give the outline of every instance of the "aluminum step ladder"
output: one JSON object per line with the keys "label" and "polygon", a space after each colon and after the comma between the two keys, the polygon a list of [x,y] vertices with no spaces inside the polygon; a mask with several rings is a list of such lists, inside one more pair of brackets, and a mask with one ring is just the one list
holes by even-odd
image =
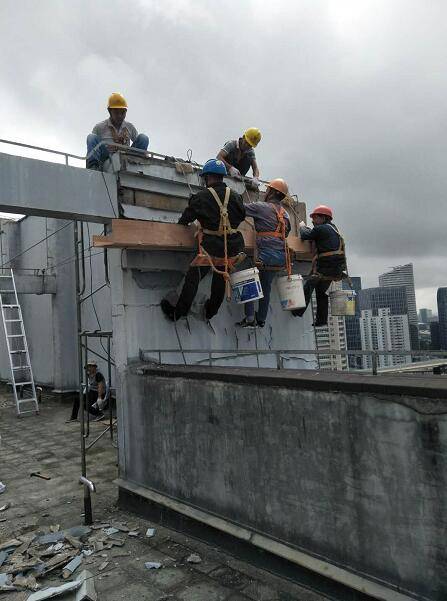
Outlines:
{"label": "aluminum step ladder", "polygon": [[[38,414],[39,409],[29,352],[25,331],[21,307],[19,303],[13,271],[13,268],[0,270],[0,304],[11,371],[11,384],[13,389],[16,406],[16,412],[19,417],[25,414],[33,413]],[[28,395],[24,396],[26,391]]]}

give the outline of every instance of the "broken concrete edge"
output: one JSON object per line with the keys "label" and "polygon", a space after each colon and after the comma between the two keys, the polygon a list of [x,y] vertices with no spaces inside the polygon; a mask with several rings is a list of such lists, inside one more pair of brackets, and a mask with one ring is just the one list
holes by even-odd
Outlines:
{"label": "broken concrete edge", "polygon": [[153,490],[138,485],[123,479],[117,479],[113,482],[122,490],[168,509],[169,510],[216,529],[226,534],[241,540],[261,549],[346,586],[366,594],[381,601],[414,601],[415,597],[391,588],[385,584],[361,574],[354,573],[345,568],[331,563],[323,558],[315,556],[298,549],[260,533],[198,508],[187,504]]}
{"label": "broken concrete edge", "polygon": [[[390,396],[418,397],[425,399],[434,399],[445,405],[447,389],[447,378],[419,378],[415,381],[409,381],[409,377],[401,376],[383,376],[361,375],[337,372],[331,373],[309,370],[294,370],[267,368],[229,368],[200,366],[156,365],[139,364],[131,367],[132,372],[138,374],[162,377],[191,379],[240,384],[250,384],[256,382],[257,385],[276,386],[301,390],[318,390],[330,392],[355,393],[372,393]],[[410,408],[413,402],[409,398],[406,403]],[[445,413],[445,406],[439,412]],[[215,351],[217,355],[225,351]],[[228,355],[233,353],[230,349]],[[414,408],[420,410],[419,406]]]}

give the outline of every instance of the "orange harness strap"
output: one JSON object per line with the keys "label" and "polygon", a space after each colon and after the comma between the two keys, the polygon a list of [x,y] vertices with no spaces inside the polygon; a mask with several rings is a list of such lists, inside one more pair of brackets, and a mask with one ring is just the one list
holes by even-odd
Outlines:
{"label": "orange harness strap", "polygon": [[[286,225],[285,218],[286,210],[281,206],[278,208],[274,203],[269,203],[271,207],[275,210],[278,221],[278,224],[275,231],[268,231],[256,232],[256,237],[268,237],[279,238],[284,241],[285,257],[285,266],[289,279],[290,279],[292,272],[292,266],[290,253],[289,249],[287,245],[286,236]],[[281,270],[284,268],[267,268],[270,270]]]}

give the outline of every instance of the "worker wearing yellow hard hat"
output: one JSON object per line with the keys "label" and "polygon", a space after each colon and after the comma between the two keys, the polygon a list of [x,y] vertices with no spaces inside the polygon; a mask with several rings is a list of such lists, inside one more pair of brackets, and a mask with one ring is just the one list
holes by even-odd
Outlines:
{"label": "worker wearing yellow hard hat", "polygon": [[139,134],[133,124],[125,120],[128,108],[126,100],[122,94],[115,92],[109,96],[107,108],[109,113],[109,118],[95,125],[91,133],[87,138],[87,155],[86,166],[90,169],[101,169],[105,161],[109,158],[110,152],[118,149],[117,146],[128,146],[141,151],[146,151],[149,144],[149,139],[147,135],[143,134]]}
{"label": "worker wearing yellow hard hat", "polygon": [[252,168],[253,178],[253,183],[258,186],[259,171],[256,159],[255,148],[261,140],[261,133],[259,129],[254,127],[249,127],[240,138],[226,142],[222,149],[218,153],[217,158],[223,161],[227,168],[228,173],[233,177],[240,178],[248,173],[249,169]]}

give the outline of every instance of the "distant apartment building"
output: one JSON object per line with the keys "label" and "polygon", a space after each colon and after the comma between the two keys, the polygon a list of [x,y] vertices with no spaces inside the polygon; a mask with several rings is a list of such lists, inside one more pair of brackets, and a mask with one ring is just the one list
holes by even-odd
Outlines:
{"label": "distant apartment building", "polygon": [[411,343],[413,349],[419,349],[418,322],[418,317],[416,303],[415,288],[414,279],[413,266],[411,263],[405,265],[393,267],[390,271],[379,276],[379,287],[388,287],[405,286],[406,291],[408,312],[407,310],[410,331]]}
{"label": "distant apartment building", "polygon": [[[352,316],[347,316],[344,318],[345,322],[346,338],[347,350],[357,350],[361,349],[361,341],[359,317],[357,298],[356,296],[356,315]],[[362,287],[361,282],[361,277],[351,277],[351,286],[348,281],[344,280],[342,285],[343,289],[349,290],[351,289],[355,291],[357,296]],[[362,369],[362,359],[361,355],[357,356],[349,355],[348,358],[349,369]]]}
{"label": "distant apartment building", "polygon": [[372,309],[377,315],[377,310],[383,308],[389,308],[391,315],[408,315],[408,307],[407,292],[405,286],[395,286],[386,288],[382,287],[367,288],[359,291],[357,297],[357,306],[359,317],[362,310],[367,310]]}
{"label": "distant apartment building", "polygon": [[438,317],[439,327],[439,339],[440,349],[447,350],[447,287],[442,287],[437,290]]}
{"label": "distant apartment building", "polygon": [[419,310],[419,322],[425,324],[429,324],[431,320],[432,316],[432,310],[425,308],[423,308]]}
{"label": "distant apartment building", "polygon": [[[334,350],[347,350],[345,323],[345,318],[340,316],[332,316],[330,302],[329,300],[329,311],[328,326],[315,329],[316,342],[316,346],[319,351]],[[337,355],[329,354],[319,356],[319,365],[320,369],[335,370],[348,370],[348,361],[346,355]],[[333,282],[331,285],[331,290],[339,290],[343,288],[341,282]],[[314,320],[316,303],[314,296],[313,300]]]}
{"label": "distant apartment building", "polygon": [[[403,351],[411,349],[408,315],[391,314],[390,308],[380,308],[375,311],[371,309],[366,309],[361,311],[360,320],[360,326],[362,349],[366,350]],[[391,367],[411,362],[411,355],[378,355],[378,367]],[[362,360],[363,369],[372,369],[372,358],[369,356],[364,356]]]}

